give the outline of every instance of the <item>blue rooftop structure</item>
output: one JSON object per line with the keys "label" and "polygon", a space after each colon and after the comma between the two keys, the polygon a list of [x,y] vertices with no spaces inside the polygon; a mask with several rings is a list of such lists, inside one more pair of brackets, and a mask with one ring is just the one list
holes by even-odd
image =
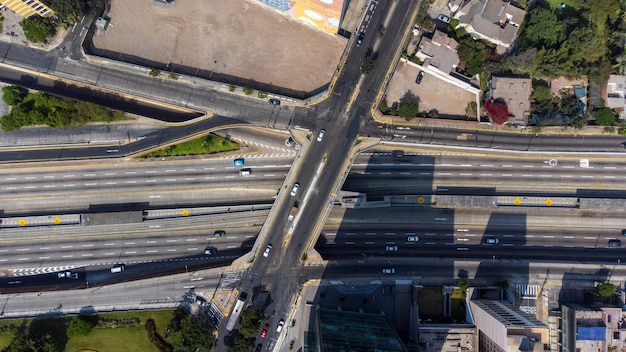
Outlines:
{"label": "blue rooftop structure", "polygon": [[606,331],[607,327],[578,327],[577,332],[577,340],[584,340],[601,341],[605,341]]}

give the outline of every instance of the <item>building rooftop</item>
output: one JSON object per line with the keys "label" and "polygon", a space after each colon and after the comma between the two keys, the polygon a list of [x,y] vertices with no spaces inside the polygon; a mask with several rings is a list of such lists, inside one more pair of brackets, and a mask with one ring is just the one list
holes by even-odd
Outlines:
{"label": "building rooftop", "polygon": [[530,115],[530,98],[532,87],[530,78],[520,78],[500,77],[494,76],[490,82],[490,97],[496,100],[500,99],[506,102],[509,112],[513,117],[509,117],[509,123],[514,123],[526,126]]}
{"label": "building rooftop", "polygon": [[350,312],[321,309],[317,311],[318,319],[318,330],[320,345],[320,351],[325,352],[369,352],[373,351],[398,352],[407,352],[396,332],[383,315]]}

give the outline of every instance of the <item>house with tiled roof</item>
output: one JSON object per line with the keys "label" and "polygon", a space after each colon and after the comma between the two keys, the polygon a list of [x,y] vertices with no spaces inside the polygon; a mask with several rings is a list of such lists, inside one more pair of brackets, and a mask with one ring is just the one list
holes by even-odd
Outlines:
{"label": "house with tiled roof", "polygon": [[458,1],[449,2],[449,8],[458,8],[454,14],[453,17],[459,21],[457,28],[465,28],[466,31],[475,38],[485,39],[490,41],[498,46],[498,52],[505,52],[514,43],[517,38],[520,26],[525,16],[526,12],[508,2],[501,0],[480,0]]}
{"label": "house with tiled roof", "polygon": [[487,96],[488,99],[500,100],[506,102],[509,113],[509,118],[508,123],[524,126],[528,126],[531,109],[530,102],[530,98],[532,91],[531,78],[523,78],[501,77],[493,76],[489,83],[489,90]]}
{"label": "house with tiled roof", "polygon": [[427,67],[429,66],[437,70],[446,75],[448,75],[455,70],[460,60],[456,51],[458,44],[455,40],[442,31],[437,30],[432,34],[432,39],[425,36],[421,38],[416,56],[423,61],[423,66]]}

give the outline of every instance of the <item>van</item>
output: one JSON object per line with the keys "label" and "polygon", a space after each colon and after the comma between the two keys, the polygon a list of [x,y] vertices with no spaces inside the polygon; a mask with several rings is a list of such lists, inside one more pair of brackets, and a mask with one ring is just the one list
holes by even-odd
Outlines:
{"label": "van", "polygon": [[119,273],[124,271],[125,269],[125,264],[116,264],[110,269],[111,273]]}
{"label": "van", "polygon": [[251,169],[247,168],[248,169],[244,169],[240,170],[240,175],[243,176],[247,176],[251,175]]}

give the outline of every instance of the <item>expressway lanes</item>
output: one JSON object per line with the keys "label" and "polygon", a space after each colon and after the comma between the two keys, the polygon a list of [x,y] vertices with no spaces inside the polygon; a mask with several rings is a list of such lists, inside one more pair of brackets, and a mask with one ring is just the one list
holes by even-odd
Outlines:
{"label": "expressway lanes", "polygon": [[498,150],[535,151],[553,152],[557,151],[568,152],[576,151],[585,152],[605,152],[624,153],[624,148],[619,144],[625,140],[620,136],[597,135],[532,133],[509,132],[504,129],[495,129],[491,131],[475,130],[466,126],[459,126],[455,121],[448,124],[442,123],[438,126],[413,126],[409,127],[388,125],[381,125],[374,120],[362,129],[361,134],[397,142],[427,144],[432,145],[468,147]]}
{"label": "expressway lanes", "polygon": [[[176,161],[139,161],[78,165],[63,163],[46,167],[37,167],[28,165],[21,167],[10,166],[0,167],[0,191],[3,195],[0,206],[7,213],[23,211],[52,210],[58,207],[66,210],[70,205],[75,208],[84,208],[94,204],[143,202],[151,204],[173,204],[206,202],[207,196],[204,192],[222,189],[231,202],[239,196],[243,199],[267,199],[274,195],[282,183],[295,156],[277,157],[245,157],[245,166],[233,166],[233,157],[218,159],[195,159]],[[242,168],[250,169],[251,174],[247,176],[239,175]],[[232,189],[238,190],[233,194]]]}
{"label": "expressway lanes", "polygon": [[[234,259],[249,251],[255,240],[261,225],[267,217],[268,210],[246,212],[245,218],[241,213],[222,214],[184,218],[152,220],[141,223],[115,225],[46,227],[2,229],[2,246],[0,250],[0,269],[12,270],[14,274],[22,276],[61,270],[65,268],[92,265],[109,266],[120,261],[128,264],[158,262],[164,262],[182,258],[200,257],[207,260]],[[207,255],[203,252],[207,246],[216,247],[217,253],[213,255]],[[214,236],[214,230],[225,230],[227,235],[221,237]]]}
{"label": "expressway lanes", "polygon": [[574,191],[581,188],[596,189],[624,189],[626,177],[626,160],[621,158],[553,157],[558,162],[553,166],[549,164],[550,157],[506,156],[502,157],[466,155],[406,155],[401,158],[375,154],[359,156],[353,165],[349,176],[344,186],[344,190],[384,193],[390,194],[400,189],[409,195],[411,189],[424,191],[434,189],[439,186],[496,187],[500,190],[504,189],[543,188]]}
{"label": "expressway lanes", "polygon": [[[375,253],[395,255],[416,250],[416,247],[443,246],[485,246],[495,250],[508,247],[517,247],[608,248],[608,240],[623,239],[626,245],[626,239],[614,230],[598,230],[591,232],[587,229],[571,230],[564,233],[561,229],[548,228],[540,229],[535,228],[527,234],[522,231],[512,229],[501,231],[491,230],[485,233],[484,228],[469,226],[450,231],[444,229],[427,226],[420,226],[418,230],[400,230],[397,226],[390,225],[387,230],[378,231],[371,229],[373,224],[368,225],[369,230],[347,230],[343,232],[323,232],[317,245],[342,247],[353,246],[369,253]],[[397,246],[399,251],[393,253],[385,248]],[[488,243],[496,239],[499,243]],[[408,240],[417,237],[418,241]]]}

